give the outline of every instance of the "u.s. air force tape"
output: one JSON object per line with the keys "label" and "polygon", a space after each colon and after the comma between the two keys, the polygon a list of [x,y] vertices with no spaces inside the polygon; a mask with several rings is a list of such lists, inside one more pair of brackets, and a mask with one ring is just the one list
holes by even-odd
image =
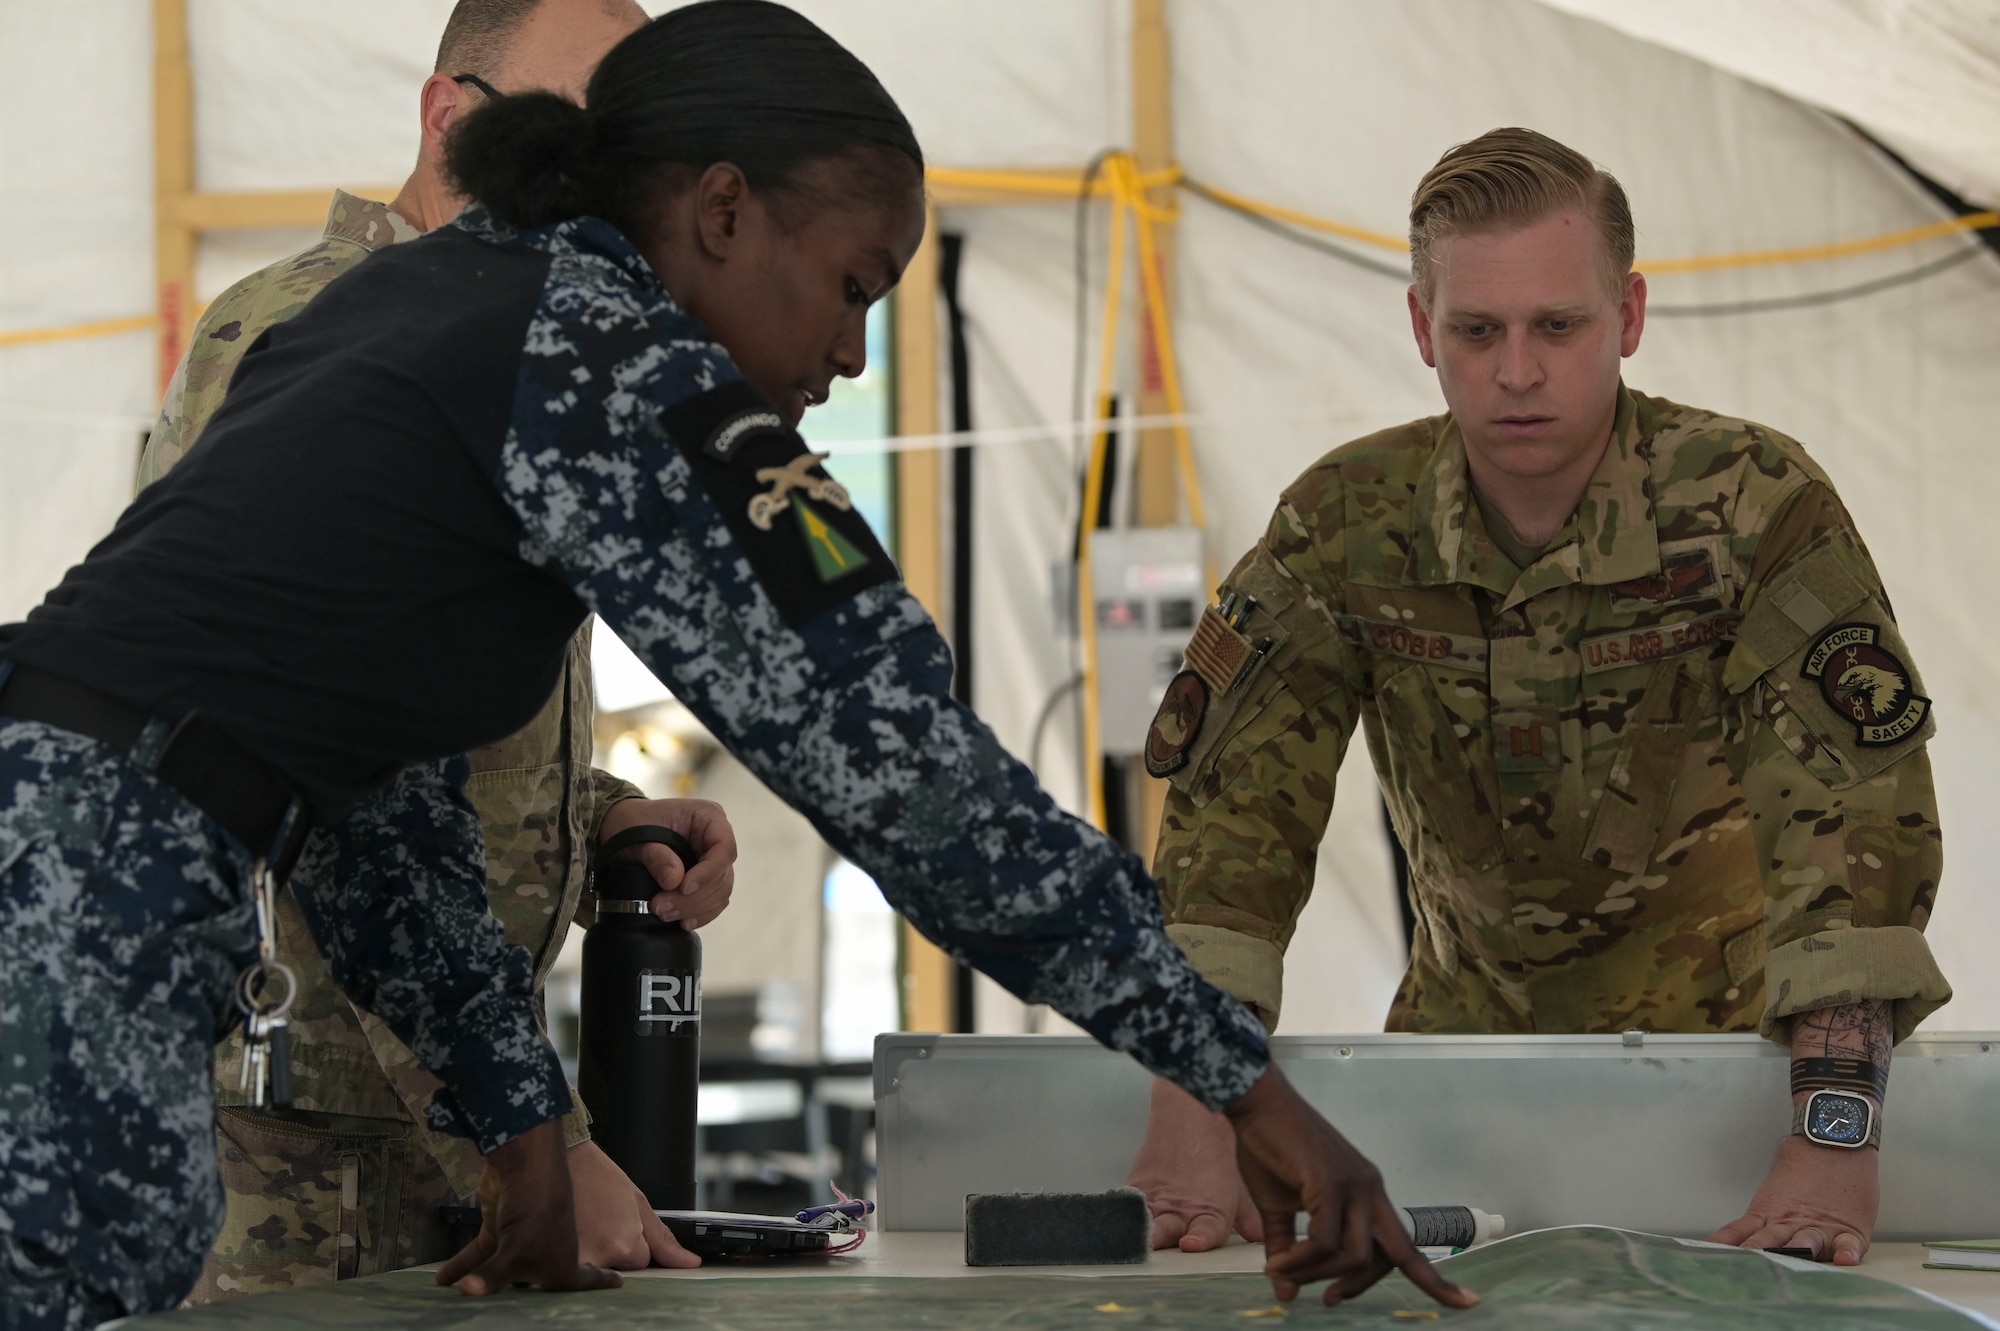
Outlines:
{"label": "u.s. air force tape", "polygon": [[823,455],[814,455],[757,391],[740,380],[679,403],[662,415],[661,422],[689,464],[697,482],[718,510],[757,578],[785,622],[796,627],[873,586],[896,579],[898,571],[842,487],[818,465]]}

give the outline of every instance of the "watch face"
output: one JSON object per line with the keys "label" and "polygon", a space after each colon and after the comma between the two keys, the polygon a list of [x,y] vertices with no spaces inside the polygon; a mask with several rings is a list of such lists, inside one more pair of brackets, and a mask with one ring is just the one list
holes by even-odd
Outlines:
{"label": "watch face", "polygon": [[1810,1139],[1832,1145],[1853,1147],[1865,1145],[1870,1132],[1871,1108],[1866,1101],[1856,1096],[1821,1090],[1813,1095],[1807,1109],[1805,1133]]}

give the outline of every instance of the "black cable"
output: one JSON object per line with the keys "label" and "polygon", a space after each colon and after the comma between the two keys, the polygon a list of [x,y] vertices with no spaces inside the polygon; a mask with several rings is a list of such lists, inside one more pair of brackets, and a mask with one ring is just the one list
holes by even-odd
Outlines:
{"label": "black cable", "polygon": [[[1073,372],[1071,421],[1080,422],[1086,420],[1086,393],[1089,279],[1088,226],[1093,187],[1108,157],[1118,150],[1106,148],[1093,156],[1081,177],[1073,220],[1074,280]],[[1079,621],[1071,638],[1072,664],[1078,671],[1071,686],[1059,689],[1048,705],[1052,707],[1066,692],[1076,692],[1079,774],[1079,790],[1088,790],[1088,773],[1082,760],[1087,746],[1082,741],[1084,720],[1081,690],[1083,679],[1081,655],[1082,627]],[[1083,533],[1095,516],[1084,511],[1089,461],[1087,447],[1076,474],[1078,520],[1073,535],[1070,567],[1074,581],[1080,581]],[[1038,754],[1041,733],[1048,717],[1046,713],[1037,723],[1034,753]],[[1072,604],[1080,599],[1080,590],[1072,586]],[[1107,310],[1106,319],[1116,318],[1118,312]]]}
{"label": "black cable", "polygon": [[1842,288],[1790,297],[1707,304],[1679,305],[1648,303],[1648,316],[1673,317],[1721,317],[1805,308],[1834,304],[1921,281],[1984,254],[1986,250],[1983,244],[1973,243],[1952,254],[1910,270]]}
{"label": "black cable", "polygon": [[[1973,243],[1952,254],[1905,271],[1845,287],[1793,296],[1735,302],[1688,304],[1648,303],[1648,314],[1665,318],[1724,317],[1815,307],[1839,303],[1925,280],[1978,256],[1986,249],[1983,243]],[[1198,182],[1184,178],[1181,185],[1198,197],[1300,247],[1338,259],[1371,272],[1407,283],[1411,275],[1405,270],[1367,258],[1218,197]]]}
{"label": "black cable", "polygon": [[[1071,421],[1085,421],[1087,410],[1086,395],[1089,279],[1088,224],[1092,190],[1105,162],[1116,149],[1103,149],[1093,157],[1083,173],[1075,206],[1073,229],[1074,270],[1074,307],[1072,401]],[[1078,528],[1073,538],[1072,561],[1079,559],[1083,526],[1089,522],[1089,515],[1082,513],[1082,495],[1086,484],[1084,471],[1078,471]],[[1107,311],[1106,319],[1116,318],[1116,312]],[[1087,471],[1088,455],[1081,462]]]}
{"label": "black cable", "polygon": [[1067,695],[1080,689],[1084,681],[1084,674],[1078,673],[1057,687],[1045,701],[1039,713],[1032,732],[1029,757],[1030,770],[1039,773],[1042,743],[1048,726],[1057,708]]}
{"label": "black cable", "polygon": [[1338,245],[1300,231],[1285,223],[1265,216],[1218,195],[1199,182],[1183,176],[1180,183],[1185,189],[1212,205],[1237,216],[1283,239],[1370,272],[1406,283],[1412,279],[1407,267],[1394,265],[1357,254]]}
{"label": "black cable", "polygon": [[[969,708],[974,703],[974,449],[962,444],[952,448],[952,556],[951,637],[954,665],[952,695]],[[960,283],[966,238],[957,232],[940,234],[939,290],[945,301],[950,349],[950,373],[953,431],[962,435],[972,431],[971,376],[966,320],[960,297]],[[952,1024],[955,1034],[976,1031],[976,985],[972,968],[954,959],[952,966]]]}
{"label": "black cable", "polygon": [[[974,703],[974,598],[973,575],[974,474],[973,448],[962,444],[951,449],[952,536],[951,599],[951,637],[955,668],[951,694],[969,707]],[[965,316],[960,299],[960,279],[965,240],[961,233],[944,233],[940,235],[939,288],[945,304],[949,350],[952,426],[955,433],[966,434],[972,430],[971,377]]]}

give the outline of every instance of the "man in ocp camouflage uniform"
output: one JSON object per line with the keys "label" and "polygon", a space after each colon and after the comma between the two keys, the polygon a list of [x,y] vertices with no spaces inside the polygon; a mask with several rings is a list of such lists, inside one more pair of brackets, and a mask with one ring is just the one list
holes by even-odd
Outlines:
{"label": "man in ocp camouflage uniform", "polygon": [[[1387,430],[1330,452],[1285,491],[1263,539],[1238,563],[1202,620],[1148,739],[1148,768],[1171,783],[1155,857],[1173,935],[1200,971],[1277,1026],[1286,946],[1308,894],[1346,745],[1363,732],[1409,864],[1417,936],[1386,1029],[1407,1032],[1757,1031],[1792,1048],[1795,1101],[1823,1088],[1865,1096],[1879,1121],[1890,1047],[1951,996],[1922,935],[1937,893],[1942,850],[1926,746],[1935,722],[1869,555],[1828,479],[1797,443],[1762,426],[1630,392],[1617,373],[1643,332],[1645,280],[1631,271],[1632,227],[1621,189],[1579,155],[1531,131],[1502,129],[1447,153],[1412,200],[1413,326],[1453,413]],[[1793,1135],[1746,1214],[1715,1237],[1756,1246],[1802,1246],[1848,1265],[1864,1253],[1876,1210],[1876,1154]],[[1157,1243],[1202,1249],[1254,1228],[1208,1116],[1163,1082],[1133,1177],[1154,1201]]]}
{"label": "man in ocp camouflage uniform", "polygon": [[[252,1111],[238,1085],[244,1043],[240,1030],[217,1051],[218,1148],[228,1197],[228,1216],[192,1300],[204,1301],[443,1260],[458,1247],[438,1208],[473,1203],[483,1161],[471,1139],[431,1130],[423,1112],[440,1084],[385,1024],[344,997],[313,943],[294,897],[280,896],[280,951],[301,982],[290,1016],[295,1107],[291,1112]],[[440,171],[442,135],[487,92],[549,87],[577,96],[602,54],[645,19],[636,5],[608,0],[462,0],[449,22],[422,98],[424,140],[416,170],[397,200],[388,205],[336,192],[322,241],[233,285],[208,308],[194,332],[142,461],[142,486],[178,464],[220,406],[239,361],[265,330],[298,314],[326,285],[374,252],[448,222],[462,207]],[[701,801],[647,801],[640,790],[591,767],[594,704],[587,628],[573,643],[562,682],[540,714],[517,736],[472,754],[467,792],[479,810],[485,843],[489,904],[511,943],[528,949],[538,993],[579,909],[592,844],[628,825],[661,821],[691,833],[704,862],[682,882],[677,861],[652,849],[655,872],[682,890],[655,903],[661,915],[703,925],[727,904],[734,846],[719,808]],[[612,1162],[590,1141],[586,1108],[579,1103],[566,1118],[583,1259],[605,1265],[692,1264]]]}

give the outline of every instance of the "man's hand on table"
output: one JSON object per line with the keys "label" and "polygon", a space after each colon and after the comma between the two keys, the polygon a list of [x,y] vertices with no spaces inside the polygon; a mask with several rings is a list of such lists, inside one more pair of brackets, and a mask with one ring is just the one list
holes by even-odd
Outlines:
{"label": "man's hand on table", "polygon": [[663,921],[684,921],[688,929],[699,929],[717,918],[730,902],[737,846],[733,830],[720,804],[700,799],[626,799],[613,804],[601,818],[597,837],[600,843],[633,826],[665,826],[686,836],[697,852],[698,862],[689,869],[667,846],[644,843],[621,852],[621,857],[644,863],[661,889],[650,902],[654,914]]}
{"label": "man's hand on table", "polygon": [[615,1272],[579,1262],[570,1169],[564,1148],[560,1120],[550,1120],[507,1142],[488,1155],[480,1190],[482,1225],[478,1238],[437,1270],[436,1284],[455,1285],[463,1294],[484,1295],[518,1284],[534,1285],[551,1292],[618,1287],[623,1279]]}
{"label": "man's hand on table", "polygon": [[1878,1150],[1872,1146],[1855,1149],[1820,1145],[1795,1134],[1781,1143],[1776,1160],[1742,1216],[1711,1235],[1710,1241],[1752,1248],[1795,1247],[1812,1249],[1814,1259],[1846,1266],[1859,1265],[1868,1248],[1879,1204]]}
{"label": "man's hand on table", "polygon": [[[1712,1235],[1710,1240],[1748,1247],[1809,1247],[1815,1260],[1846,1266],[1859,1265],[1868,1248],[1879,1204],[1879,1149],[1821,1145],[1797,1133],[1787,1138],[1744,1215]],[[1879,1117],[1894,1043],[1894,1004],[1874,999],[1800,1012],[1792,1021],[1794,1110],[1806,1104],[1815,1086],[1864,1097]]]}
{"label": "man's hand on table", "polygon": [[[1267,1254],[1265,1272],[1281,1302],[1295,1298],[1304,1283],[1330,1278],[1324,1301],[1329,1307],[1366,1290],[1392,1269],[1399,1270],[1432,1300],[1461,1309],[1476,1305],[1478,1297],[1446,1280],[1413,1246],[1385,1192],[1379,1172],[1297,1094],[1273,1062],[1251,1090],[1226,1110],[1235,1134],[1239,1172],[1261,1218]],[[1309,1212],[1308,1236],[1301,1242],[1295,1233],[1296,1212]]]}
{"label": "man's hand on table", "polygon": [[579,1262],[623,1270],[642,1269],[650,1265],[675,1268],[700,1267],[701,1258],[684,1250],[652,1208],[644,1194],[595,1142],[585,1141],[569,1148],[568,1155],[574,1198]]}
{"label": "man's hand on table", "polygon": [[1226,1116],[1210,1111],[1170,1081],[1155,1078],[1146,1134],[1128,1177],[1128,1185],[1143,1191],[1154,1220],[1152,1246],[1201,1253],[1228,1244],[1233,1230],[1252,1243],[1264,1240],[1262,1223],[1237,1170],[1235,1134]]}

